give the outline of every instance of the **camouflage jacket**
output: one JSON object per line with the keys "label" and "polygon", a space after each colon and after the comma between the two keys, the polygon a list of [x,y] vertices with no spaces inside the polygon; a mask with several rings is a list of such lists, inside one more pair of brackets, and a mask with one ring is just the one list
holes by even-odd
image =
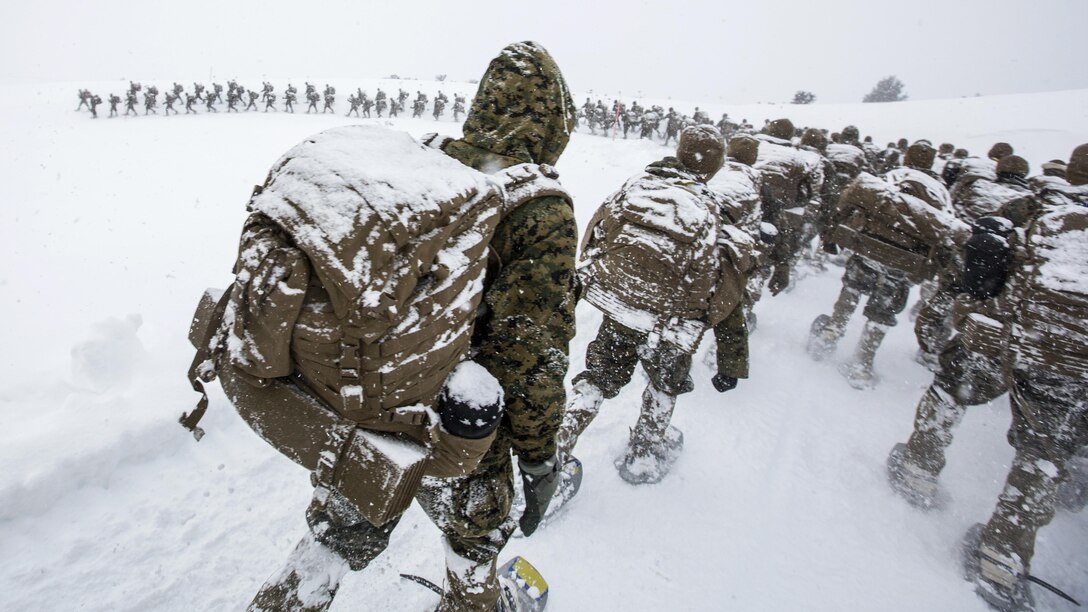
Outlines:
{"label": "camouflage jacket", "polygon": [[[578,233],[570,200],[549,196],[530,199],[508,213],[500,223],[490,246],[492,259],[486,282],[482,313],[477,322],[473,344],[476,361],[485,367],[500,381],[506,395],[506,414],[497,439],[477,470],[488,470],[509,460],[509,448],[525,462],[541,462],[555,455],[555,436],[566,401],[564,381],[568,366],[568,345],[574,334],[574,267]],[[534,42],[510,44],[489,64],[463,125],[464,138],[445,144],[443,151],[467,165],[490,175],[520,163],[555,164],[567,144],[575,125],[576,110],[562,75],[549,53]]]}
{"label": "camouflage jacket", "polygon": [[[481,315],[478,319],[473,340],[474,360],[488,369],[501,383],[506,395],[506,413],[499,436],[509,436],[514,452],[527,462],[539,462],[550,458],[555,451],[555,436],[566,400],[563,382],[568,368],[568,346],[575,333],[573,282],[578,233],[571,204],[562,197],[548,196],[533,199],[517,207],[500,222],[490,246],[491,254]],[[461,141],[452,141],[443,150],[468,166],[486,172],[495,172],[517,164],[519,160],[490,153]],[[497,443],[480,466],[502,460],[507,449]]]}

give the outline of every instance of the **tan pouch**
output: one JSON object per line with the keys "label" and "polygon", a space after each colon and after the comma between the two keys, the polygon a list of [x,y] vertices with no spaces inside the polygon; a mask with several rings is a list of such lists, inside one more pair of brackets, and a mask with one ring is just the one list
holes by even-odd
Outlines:
{"label": "tan pouch", "polygon": [[904,273],[912,283],[920,283],[932,277],[934,273],[934,267],[927,257],[882,241],[857,231],[845,225],[838,225],[834,229],[830,239],[833,243],[843,248],[851,250],[884,265]]}
{"label": "tan pouch", "polygon": [[490,447],[496,436],[497,430],[486,437],[478,439],[471,439],[454,436],[443,431],[439,431],[438,440],[426,469],[426,475],[437,477],[457,477],[464,476],[474,471]]}

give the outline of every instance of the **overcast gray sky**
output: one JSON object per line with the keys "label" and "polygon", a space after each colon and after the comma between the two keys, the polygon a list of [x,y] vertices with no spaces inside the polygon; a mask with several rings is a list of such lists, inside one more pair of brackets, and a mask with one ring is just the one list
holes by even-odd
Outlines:
{"label": "overcast gray sky", "polygon": [[154,0],[26,1],[4,0],[0,9],[0,79],[24,81],[171,80],[218,78],[382,77],[392,73],[426,79],[442,72],[457,80],[478,79],[489,59],[504,45],[515,40],[536,39],[552,51],[573,89],[736,103],[789,100],[798,88],[816,92],[819,102],[857,102],[882,76],[898,75],[912,99],[1088,88],[1088,67],[1081,58],[1088,57],[1088,0],[870,0],[624,1],[476,2],[469,0],[346,1],[260,0]]}

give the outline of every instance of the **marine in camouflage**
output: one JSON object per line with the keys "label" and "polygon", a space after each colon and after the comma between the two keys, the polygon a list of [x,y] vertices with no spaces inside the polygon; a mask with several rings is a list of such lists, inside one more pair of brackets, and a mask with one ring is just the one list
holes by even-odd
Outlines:
{"label": "marine in camouflage", "polygon": [[[568,367],[568,345],[574,334],[574,268],[578,232],[570,202],[557,196],[537,197],[517,207],[500,222],[490,246],[491,262],[485,284],[484,309],[473,338],[474,360],[489,370],[505,390],[506,413],[492,446],[475,471],[465,477],[427,481],[418,499],[443,531],[452,553],[460,557],[460,573],[451,567],[441,610],[493,610],[499,595],[495,572],[495,560],[516,526],[510,514],[514,482],[511,452],[524,463],[541,464],[556,455],[555,438],[566,399],[563,383]],[[520,163],[554,164],[565,148],[575,124],[575,107],[560,71],[548,53],[538,43],[524,42],[508,46],[491,62],[465,120],[463,138],[444,145],[443,150],[466,165],[490,174]]]}

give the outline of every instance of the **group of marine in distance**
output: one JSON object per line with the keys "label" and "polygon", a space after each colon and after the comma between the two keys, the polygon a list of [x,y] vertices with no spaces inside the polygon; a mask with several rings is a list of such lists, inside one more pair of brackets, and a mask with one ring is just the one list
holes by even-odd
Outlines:
{"label": "group of marine in distance", "polygon": [[[210,90],[200,83],[193,83],[192,92],[186,92],[182,84],[174,82],[163,98],[164,115],[180,114],[175,105],[184,105],[185,114],[198,114],[197,107],[202,105],[207,112],[219,112],[215,105],[226,102],[226,112],[243,112],[263,110],[294,113],[299,90],[289,82],[282,95],[282,109],[277,107],[278,96],[272,83],[264,81],[260,91],[249,89],[230,79],[225,94],[223,85],[214,81]],[[411,94],[401,88],[394,99],[379,87],[373,98],[360,88],[346,98],[349,106],[347,116],[372,117],[372,109],[378,118],[400,116]],[[131,82],[123,98],[111,93],[108,98],[110,118],[119,116],[118,106],[124,101],[125,109],[123,115],[140,116],[138,107],[142,106],[144,115],[158,114],[160,90],[154,85],[144,86],[138,82]],[[321,92],[314,84],[306,82],[304,96],[307,102],[306,113],[335,113],[336,88],[327,84]],[[450,103],[449,97],[440,89],[432,102],[425,93],[418,91],[412,103],[412,118],[423,117],[430,103],[432,116],[437,120],[444,116]],[[98,118],[97,107],[104,102],[102,98],[86,89],[79,89],[77,111],[85,108],[90,111],[92,118]],[[455,94],[452,106],[453,121],[458,121],[465,112],[466,97]]]}
{"label": "group of marine in distance", "polygon": [[[227,103],[226,112],[271,111],[294,112],[299,90],[292,84],[288,84],[282,96],[282,108],[276,106],[280,98],[271,82],[263,81],[261,91],[248,89],[232,79],[227,82],[226,94],[222,84],[213,81],[210,89],[194,81],[191,94],[180,83],[174,82],[160,102],[161,93],[157,86],[131,82],[124,98],[112,93],[108,96],[109,116],[139,116],[141,107],[144,115],[157,114],[161,105],[164,115],[180,114],[175,106],[183,106],[186,114],[196,114],[201,106],[208,112],[219,112],[216,104]],[[745,119],[736,124],[725,113],[716,124],[697,106],[691,116],[655,105],[646,110],[635,100],[629,107],[616,99],[609,108],[599,99],[593,104],[588,97],[577,113],[578,126],[605,135],[622,132],[624,138],[637,134],[640,138],[661,139],[665,144],[676,141],[680,130],[691,125],[715,124],[726,137],[737,131],[751,131],[754,127]],[[410,97],[410,93],[400,88],[394,99],[379,87],[372,98],[360,88],[347,98],[349,109],[345,116],[388,118],[398,117],[405,109]],[[336,88],[327,84],[320,92],[315,85],[305,82],[306,113],[335,113]],[[412,118],[424,117],[430,104],[430,114],[437,120],[444,116],[450,103],[448,95],[439,89],[432,101],[425,92],[418,91],[412,102]],[[87,89],[79,89],[77,110],[88,109],[93,119],[98,117],[97,107],[103,103],[103,98]],[[451,111],[454,121],[460,121],[465,112],[466,97],[455,93]],[[123,114],[118,108],[124,102]]]}

